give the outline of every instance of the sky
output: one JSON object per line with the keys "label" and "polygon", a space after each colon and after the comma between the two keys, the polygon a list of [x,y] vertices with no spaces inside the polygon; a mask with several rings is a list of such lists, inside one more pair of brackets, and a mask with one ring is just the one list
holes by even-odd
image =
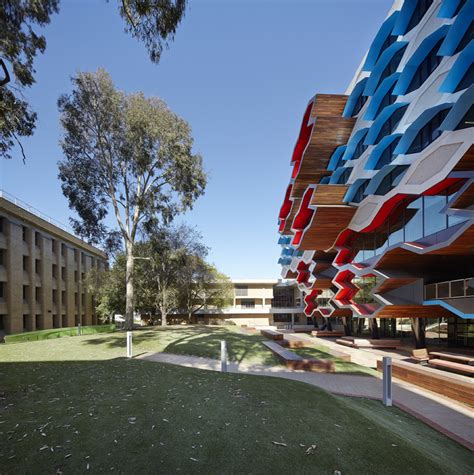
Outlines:
{"label": "sky", "polygon": [[93,71],[102,66],[110,73],[117,87],[128,92],[142,91],[148,96],[158,96],[191,125],[195,142],[193,151],[202,154],[209,179],[205,194],[182,219],[198,228],[210,249],[209,260],[231,278],[279,278],[281,270],[277,262],[281,250],[278,244],[277,217],[290,176],[290,159],[307,102],[316,93],[344,93],[364,55],[390,8],[393,0],[190,0],[185,17],[178,29],[175,40],[157,65],[150,62],[144,45],[125,33],[116,0],[61,0],[60,12],[43,31],[47,41],[47,51],[35,60],[37,83],[24,94],[39,117],[34,137],[22,140],[28,159],[24,165],[18,150],[14,150],[14,159],[0,162],[0,188],[10,193],[60,222],[67,223],[72,214],[57,177],[57,163],[62,156],[57,98],[71,90],[70,77],[78,71]]}

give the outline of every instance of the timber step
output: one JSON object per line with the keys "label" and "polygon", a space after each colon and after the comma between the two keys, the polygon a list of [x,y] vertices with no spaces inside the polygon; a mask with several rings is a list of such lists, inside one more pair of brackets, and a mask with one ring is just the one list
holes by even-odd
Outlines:
{"label": "timber step", "polygon": [[384,348],[395,349],[401,346],[401,340],[385,339],[368,339],[352,337],[342,337],[341,339],[337,339],[336,343],[347,346],[355,348]]}
{"label": "timber step", "polygon": [[262,329],[260,332],[262,336],[263,336],[272,340],[283,340],[284,336],[283,334],[277,331],[270,329]]}
{"label": "timber step", "polygon": [[344,335],[344,331],[338,331],[332,330],[334,331],[324,330],[313,330],[311,333],[312,336],[319,337],[343,337]]}
{"label": "timber step", "polygon": [[288,368],[296,370],[305,370],[319,372],[335,372],[335,366],[333,361],[329,360],[306,359],[289,350],[284,348],[276,342],[272,341],[261,342],[276,355]]}
{"label": "timber step", "polygon": [[444,370],[454,372],[470,376],[474,376],[474,366],[467,364],[450,361],[446,360],[438,359],[430,359],[428,363],[430,367],[435,367]]}

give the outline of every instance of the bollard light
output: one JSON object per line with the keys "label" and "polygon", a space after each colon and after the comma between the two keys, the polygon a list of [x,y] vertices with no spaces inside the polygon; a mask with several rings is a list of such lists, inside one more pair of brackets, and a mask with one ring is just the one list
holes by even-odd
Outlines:
{"label": "bollard light", "polygon": [[133,353],[132,342],[132,333],[131,331],[127,331],[127,357],[130,358],[131,358]]}
{"label": "bollard light", "polygon": [[392,406],[392,357],[383,357],[383,404],[386,406]]}
{"label": "bollard light", "polygon": [[221,371],[223,372],[227,372],[227,356],[226,341],[222,340],[224,341],[221,341]]}
{"label": "bollard light", "polygon": [[81,324],[79,323],[77,327],[77,333],[79,337],[81,334]]}

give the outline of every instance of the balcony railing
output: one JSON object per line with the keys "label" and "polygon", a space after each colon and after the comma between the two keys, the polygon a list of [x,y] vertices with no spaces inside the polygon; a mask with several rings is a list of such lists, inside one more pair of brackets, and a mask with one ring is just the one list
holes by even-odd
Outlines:
{"label": "balcony railing", "polygon": [[469,278],[447,281],[425,285],[425,300],[432,300],[474,297],[474,277]]}

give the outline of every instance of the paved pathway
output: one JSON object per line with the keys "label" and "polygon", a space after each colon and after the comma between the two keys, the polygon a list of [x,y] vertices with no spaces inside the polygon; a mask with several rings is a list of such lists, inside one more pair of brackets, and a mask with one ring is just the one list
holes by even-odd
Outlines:
{"label": "paved pathway", "polygon": [[[393,399],[394,405],[422,420],[429,425],[474,451],[474,410],[456,402],[404,382],[398,381],[393,386]],[[274,377],[279,377],[304,382],[324,389],[334,394],[377,399],[381,399],[382,393],[382,382],[380,378],[369,376],[359,376],[344,374],[318,373],[290,370],[282,366],[249,365],[244,363],[230,362],[228,366],[228,371],[234,373],[243,373]],[[162,353],[142,354],[141,358],[153,361],[215,371],[220,371],[220,361],[206,358]]]}

